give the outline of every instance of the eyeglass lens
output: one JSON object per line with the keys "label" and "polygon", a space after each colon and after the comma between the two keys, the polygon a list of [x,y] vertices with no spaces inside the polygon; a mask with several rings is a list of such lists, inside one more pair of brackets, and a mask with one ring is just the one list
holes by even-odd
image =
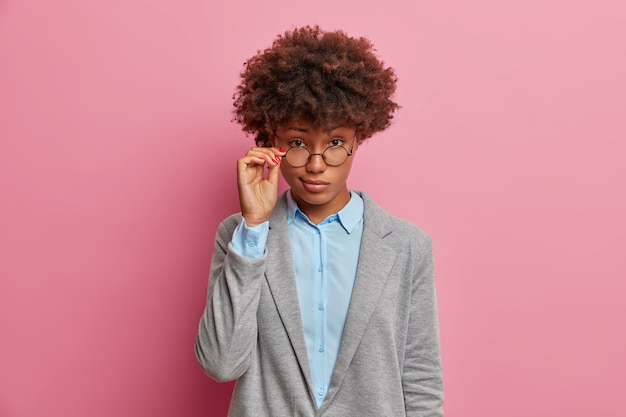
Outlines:
{"label": "eyeglass lens", "polygon": [[[347,159],[349,155],[347,150],[341,146],[330,146],[323,152],[322,157],[325,163],[330,166],[337,166],[343,164]],[[295,167],[301,167],[309,163],[311,156],[312,156],[309,150],[303,147],[293,147],[287,150],[285,157],[286,161],[291,165]]]}

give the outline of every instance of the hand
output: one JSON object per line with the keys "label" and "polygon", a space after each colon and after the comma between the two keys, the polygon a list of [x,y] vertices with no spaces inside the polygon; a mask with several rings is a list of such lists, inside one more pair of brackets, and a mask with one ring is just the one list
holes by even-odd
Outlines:
{"label": "hand", "polygon": [[[280,148],[254,147],[247,151],[245,156],[237,161],[237,177],[240,205],[242,214],[248,226],[254,227],[268,220],[276,203],[278,194],[278,174],[281,158],[286,153]],[[264,167],[266,163],[268,167],[267,178],[264,178]]]}

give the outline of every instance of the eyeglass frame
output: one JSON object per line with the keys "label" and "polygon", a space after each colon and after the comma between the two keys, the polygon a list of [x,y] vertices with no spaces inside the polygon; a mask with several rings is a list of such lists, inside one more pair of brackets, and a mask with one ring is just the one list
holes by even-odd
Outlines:
{"label": "eyeglass frame", "polygon": [[[333,167],[337,167],[343,165],[353,154],[353,149],[356,141],[357,133],[356,131],[349,152],[344,145],[337,145],[335,146],[331,145],[326,147],[322,153],[311,153],[309,149],[305,147],[292,146],[288,148],[284,156],[283,157],[289,165],[295,168],[300,168],[305,166],[309,164],[311,160],[314,155],[318,155],[322,157],[323,162],[328,166]],[[344,161],[339,164],[335,165],[329,164],[326,160],[324,155],[329,149],[338,147],[343,148],[347,155]],[[309,155],[305,163],[301,165],[296,166],[290,163],[287,158],[287,153],[292,149],[303,149],[307,151]],[[274,134],[277,139],[278,135]]]}

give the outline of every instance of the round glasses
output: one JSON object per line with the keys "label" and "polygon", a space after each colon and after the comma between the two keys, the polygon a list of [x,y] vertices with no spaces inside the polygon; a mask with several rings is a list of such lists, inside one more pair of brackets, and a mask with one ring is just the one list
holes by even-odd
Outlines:
{"label": "round glasses", "polygon": [[320,155],[324,161],[326,165],[334,167],[341,165],[346,162],[346,161],[352,154],[354,142],[349,151],[344,147],[340,145],[332,145],[326,148],[323,153],[311,153],[306,147],[290,147],[283,158],[293,167],[296,168],[303,167],[309,163],[313,155]]}

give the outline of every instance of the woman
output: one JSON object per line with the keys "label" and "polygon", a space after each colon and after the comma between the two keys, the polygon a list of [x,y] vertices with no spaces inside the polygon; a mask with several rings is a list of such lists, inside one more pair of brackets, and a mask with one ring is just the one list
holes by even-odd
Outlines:
{"label": "woman", "polygon": [[[352,38],[341,31],[329,32],[307,26],[280,35],[271,46],[248,60],[235,96],[235,120],[256,137],[256,145],[237,161],[238,185],[241,213],[232,215],[219,225],[212,259],[207,302],[196,340],[196,355],[205,372],[218,381],[237,380],[228,415],[234,416],[442,416],[443,396],[431,240],[413,224],[389,215],[362,192],[348,190],[347,179],[360,145],[374,134],[387,128],[398,105],[391,99],[396,87],[396,74],[374,55],[371,43],[366,38]],[[291,188],[278,197],[279,170]]]}

